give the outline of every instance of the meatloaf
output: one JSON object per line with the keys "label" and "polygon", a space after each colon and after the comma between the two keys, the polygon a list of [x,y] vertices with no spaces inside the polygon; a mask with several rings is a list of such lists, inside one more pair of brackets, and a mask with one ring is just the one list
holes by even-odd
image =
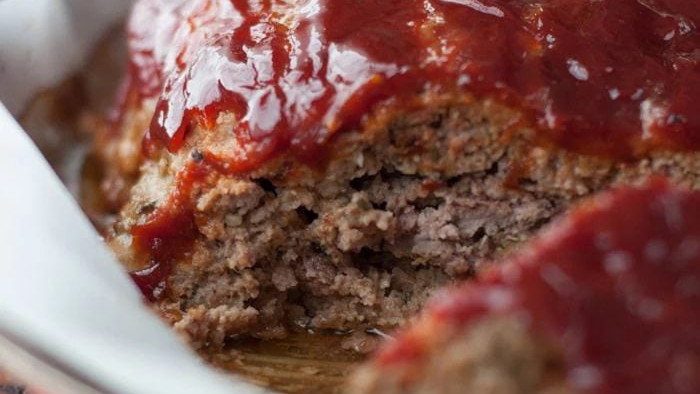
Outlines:
{"label": "meatloaf", "polygon": [[103,190],[119,217],[108,238],[111,245],[152,304],[197,346],[218,346],[231,336],[280,337],[295,327],[310,330],[358,330],[399,325],[417,311],[436,287],[475,273],[483,264],[523,241],[577,199],[620,182],[636,182],[658,172],[692,189],[700,185],[700,112],[694,107],[700,100],[699,38],[700,6],[692,0],[138,0],[127,25],[129,59],[123,87],[112,118],[97,132],[95,148],[105,165]]}
{"label": "meatloaf", "polygon": [[426,393],[496,393],[523,394],[588,393],[592,394],[697,393],[700,389],[700,311],[696,308],[700,297],[700,193],[676,190],[663,181],[656,181],[640,189],[625,188],[605,193],[580,205],[531,243],[474,281],[446,291],[429,302],[420,320],[382,348],[374,359],[354,376],[352,394]]}

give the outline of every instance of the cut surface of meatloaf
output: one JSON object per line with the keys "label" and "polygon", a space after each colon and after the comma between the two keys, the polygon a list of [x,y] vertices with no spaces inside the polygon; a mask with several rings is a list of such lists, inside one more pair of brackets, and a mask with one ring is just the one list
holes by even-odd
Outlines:
{"label": "cut surface of meatloaf", "polygon": [[97,133],[96,150],[106,163],[104,193],[121,210],[109,242],[146,296],[194,345],[220,345],[227,337],[244,334],[268,338],[282,336],[290,328],[346,330],[396,326],[416,312],[435,287],[474,273],[481,264],[522,241],[576,199],[619,182],[635,182],[657,172],[693,188],[699,184],[700,115],[692,107],[700,96],[697,56],[699,8],[693,0],[642,1],[360,0],[246,1],[242,0],[137,1],[128,25],[129,65],[114,122]]}
{"label": "cut surface of meatloaf", "polygon": [[444,292],[430,301],[422,317],[393,341],[384,344],[374,359],[355,374],[350,392],[366,394],[377,393],[550,393],[696,393],[700,388],[700,312],[697,308],[700,292],[700,193],[675,190],[665,182],[657,180],[640,189],[626,188],[606,192],[580,205],[511,257],[476,280]]}

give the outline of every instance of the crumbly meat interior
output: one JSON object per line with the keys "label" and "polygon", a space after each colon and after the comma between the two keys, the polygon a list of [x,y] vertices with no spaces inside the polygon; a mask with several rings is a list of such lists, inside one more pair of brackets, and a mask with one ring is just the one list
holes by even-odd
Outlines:
{"label": "crumbly meat interior", "polygon": [[[328,144],[329,160],[320,168],[312,168],[283,156],[252,172],[231,176],[213,174],[215,181],[195,187],[189,197],[194,207],[198,234],[191,251],[177,261],[167,283],[167,288],[155,305],[168,320],[196,346],[221,346],[228,337],[243,335],[265,338],[283,337],[289,329],[359,330],[365,328],[398,326],[415,313],[435,288],[473,273],[483,263],[524,240],[578,198],[619,182],[633,182],[659,172],[691,187],[697,186],[700,163],[693,154],[658,153],[640,161],[627,163],[577,154],[539,145],[531,128],[523,127],[514,131],[509,125],[520,116],[516,111],[487,100],[478,101],[468,96],[424,96],[420,109],[407,113],[385,108],[374,111],[361,129],[340,134]],[[98,149],[107,164],[107,189],[127,200],[109,242],[129,270],[144,268],[149,262],[133,248],[131,229],[145,220],[174,193],[176,175],[202,151],[225,155],[236,154],[235,140],[228,137],[235,120],[223,113],[213,128],[193,127],[182,150],[145,159],[140,154],[140,140],[153,106],[148,103],[128,113],[121,132],[101,139]]]}

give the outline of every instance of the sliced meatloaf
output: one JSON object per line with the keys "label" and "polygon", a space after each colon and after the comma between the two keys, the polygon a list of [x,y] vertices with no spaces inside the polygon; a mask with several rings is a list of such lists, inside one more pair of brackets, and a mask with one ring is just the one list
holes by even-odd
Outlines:
{"label": "sliced meatloaf", "polygon": [[555,393],[696,393],[700,388],[700,312],[697,308],[700,292],[700,193],[676,190],[658,181],[639,189],[625,188],[606,193],[583,203],[531,243],[477,280],[445,292],[431,301],[419,321],[381,349],[375,358],[354,375],[352,393],[508,393],[512,394]]}
{"label": "sliced meatloaf", "polygon": [[634,182],[658,172],[694,188],[699,180],[700,115],[693,107],[700,97],[697,49],[700,14],[694,0],[641,1],[633,0],[551,0],[547,1],[465,0],[139,0],[128,23],[129,65],[113,122],[97,133],[96,150],[105,163],[104,193],[121,210],[109,242],[146,295],[163,314],[196,345],[219,345],[229,336],[279,337],[291,328],[344,330],[396,326],[415,313],[436,287],[473,273],[487,260],[518,244],[578,198],[620,182]]}

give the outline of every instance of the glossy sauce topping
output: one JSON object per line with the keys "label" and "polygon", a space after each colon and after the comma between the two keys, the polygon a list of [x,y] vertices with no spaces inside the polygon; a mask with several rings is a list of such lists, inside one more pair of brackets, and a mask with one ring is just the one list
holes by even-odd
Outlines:
{"label": "glossy sauce topping", "polygon": [[233,113],[238,122],[230,133],[244,148],[233,156],[233,167],[249,171],[282,151],[312,163],[332,134],[355,127],[375,104],[390,101],[399,104],[427,89],[470,92],[480,97],[492,97],[523,109],[545,137],[556,144],[575,151],[626,158],[635,157],[653,148],[700,149],[700,115],[692,106],[700,100],[700,36],[696,30],[700,19],[700,3],[694,0],[303,0],[141,0],[136,6],[129,25],[130,75],[133,89],[141,97],[159,98],[146,143],[148,150],[163,146],[175,152],[181,145],[194,124],[212,126],[221,110]]}
{"label": "glossy sauce topping", "polygon": [[[577,210],[554,230],[511,260],[488,273],[476,283],[470,283],[434,301],[428,308],[430,317],[437,326],[466,326],[486,316],[509,314],[518,316],[563,349],[569,386],[582,393],[697,393],[700,389],[700,216],[700,194],[673,190],[663,183],[656,183],[643,190],[625,189],[603,195],[588,206]],[[389,345],[378,355],[381,364],[411,362],[430,350],[421,348],[421,341],[411,340],[409,330],[405,337]]]}

